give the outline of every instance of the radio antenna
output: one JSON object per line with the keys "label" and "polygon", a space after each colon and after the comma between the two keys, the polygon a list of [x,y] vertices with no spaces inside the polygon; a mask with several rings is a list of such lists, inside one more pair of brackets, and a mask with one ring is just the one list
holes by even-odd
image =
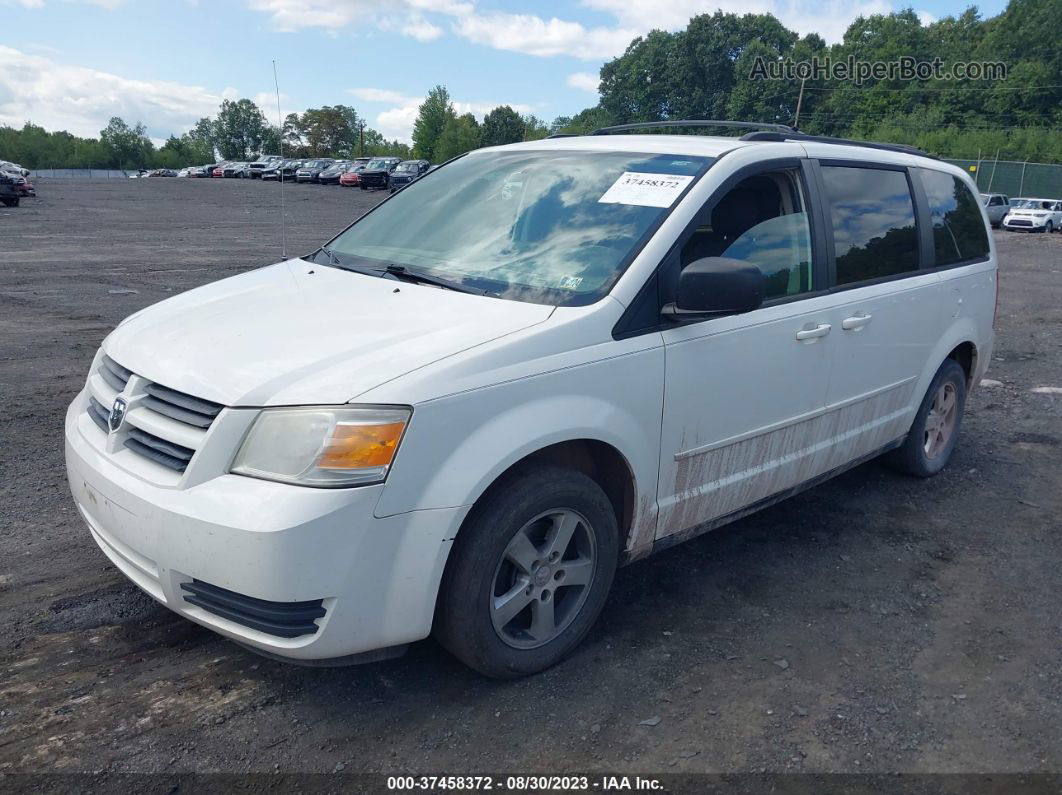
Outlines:
{"label": "radio antenna", "polygon": [[284,189],[284,177],[283,164],[285,159],[284,150],[284,140],[280,93],[275,58],[272,62],[277,102],[278,134],[280,148],[281,164],[279,168],[278,179],[280,186],[281,220],[282,248],[282,259],[286,260],[286,223]]}

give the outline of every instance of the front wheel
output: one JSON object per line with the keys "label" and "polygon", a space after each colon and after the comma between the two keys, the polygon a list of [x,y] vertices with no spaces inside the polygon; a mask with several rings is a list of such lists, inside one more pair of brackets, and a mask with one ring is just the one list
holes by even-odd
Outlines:
{"label": "front wheel", "polygon": [[888,463],[900,471],[918,477],[930,477],[940,472],[948,463],[955,447],[959,435],[966,397],[966,373],[954,359],[948,359],[939,368],[916,414],[910,430],[903,444],[887,456]]}
{"label": "front wheel", "polygon": [[14,197],[12,198],[4,198],[2,201],[3,204],[8,207],[19,207],[20,197]]}
{"label": "front wheel", "polygon": [[1044,229],[1045,233],[1049,234],[1053,233],[1054,229],[1054,225],[1053,225],[1052,221],[1048,220],[1045,225]]}
{"label": "front wheel", "polygon": [[457,538],[441,589],[434,631],[441,644],[471,668],[494,678],[514,678],[539,672],[559,662],[583,640],[605,605],[618,563],[618,528],[614,509],[599,485],[582,473],[558,466],[524,466],[494,487],[477,503]]}

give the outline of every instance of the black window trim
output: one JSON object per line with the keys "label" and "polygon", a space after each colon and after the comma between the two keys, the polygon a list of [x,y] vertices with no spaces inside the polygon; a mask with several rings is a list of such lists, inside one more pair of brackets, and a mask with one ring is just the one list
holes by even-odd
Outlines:
{"label": "black window trim", "polygon": [[911,178],[921,193],[925,206],[925,226],[928,232],[929,248],[929,265],[919,270],[926,272],[935,273],[961,267],[965,267],[990,261],[992,255],[991,234],[990,230],[986,228],[985,232],[989,248],[985,255],[971,258],[944,265],[937,265],[935,248],[932,237],[932,222],[931,213],[922,180],[921,171],[926,170],[933,171],[960,180],[968,192],[977,199],[977,194],[971,190],[968,184],[953,173],[943,169],[926,166],[918,166],[911,169]]}
{"label": "black window trim", "polygon": [[[812,276],[814,284],[827,285],[827,236],[821,213],[822,195],[815,177],[808,171],[813,165],[813,159],[797,156],[788,156],[762,160],[740,168],[729,174],[699,209],[655,267],[613,328],[612,339],[620,340],[716,319],[711,317],[696,317],[685,319],[665,320],[660,313],[663,306],[659,292],[659,277],[664,267],[671,267],[685,245],[722,198],[741,181],[750,177],[769,172],[789,170],[797,172],[810,228]],[[826,287],[789,296],[784,296],[764,301],[760,309],[790,303],[828,294]],[[658,322],[649,326],[634,326],[640,316],[647,313],[646,302],[652,303],[652,310]]]}

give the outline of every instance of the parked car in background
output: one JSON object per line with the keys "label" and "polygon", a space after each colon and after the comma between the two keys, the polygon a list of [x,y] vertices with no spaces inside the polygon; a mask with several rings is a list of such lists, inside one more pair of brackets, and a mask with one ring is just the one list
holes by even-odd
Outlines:
{"label": "parked car in background", "polygon": [[390,192],[392,193],[410,183],[421,176],[429,170],[432,165],[426,160],[409,160],[400,162],[390,174],[388,183]]}
{"label": "parked car in background", "polygon": [[371,160],[359,174],[358,186],[362,189],[375,188],[387,188],[391,173],[403,159],[396,157],[379,157]]}
{"label": "parked car in background", "polygon": [[248,178],[250,163],[237,161],[227,164],[222,171],[225,178]]}
{"label": "parked car in background", "polygon": [[295,180],[300,183],[307,182],[317,182],[319,178],[320,173],[332,165],[335,161],[330,158],[319,158],[305,161],[303,165],[298,168],[295,173]]}
{"label": "parked car in background", "polygon": [[1008,211],[1010,210],[1011,204],[1007,196],[998,193],[990,194],[981,193],[980,196],[985,207],[990,222],[993,227],[999,227]]}
{"label": "parked car in background", "polygon": [[7,207],[17,207],[20,202],[20,194],[15,181],[16,177],[10,172],[0,169],[0,203]]}
{"label": "parked car in background", "polygon": [[320,172],[317,181],[321,184],[339,184],[340,177],[351,167],[352,163],[348,160],[339,160]]}
{"label": "parked car in background", "polygon": [[297,170],[303,165],[304,161],[300,159],[289,159],[282,162],[276,166],[263,171],[261,179],[266,180],[273,180],[285,182],[290,182],[295,181],[295,175]]}
{"label": "parked car in background", "polygon": [[16,163],[8,161],[0,161],[0,171],[5,171],[19,176],[28,177],[30,173],[29,169],[27,169]]}
{"label": "parked car in background", "polygon": [[229,164],[224,161],[217,164],[211,171],[211,178],[222,178],[224,175],[224,168]]}
{"label": "parked car in background", "polygon": [[348,167],[340,177],[339,182],[340,186],[357,186],[359,182],[359,174],[362,169],[363,171],[363,166],[353,165],[355,166]]}
{"label": "parked car in background", "polygon": [[16,178],[16,186],[21,197],[36,197],[35,187],[28,177],[20,176]]}
{"label": "parked car in background", "polygon": [[248,175],[251,179],[260,178],[265,170],[279,164],[284,159],[279,155],[264,155],[249,164]]}
{"label": "parked car in background", "polygon": [[217,164],[209,164],[201,166],[190,168],[189,176],[193,178],[207,178],[211,177],[213,169],[215,168]]}
{"label": "parked car in background", "polygon": [[186,178],[190,176],[191,168],[185,167],[186,168],[179,169],[175,175],[179,178]]}
{"label": "parked car in background", "polygon": [[1033,231],[1050,233],[1062,229],[1062,202],[1053,199],[1027,198],[1014,201],[1009,211],[1004,218],[1002,224],[1003,228],[1012,231]]}

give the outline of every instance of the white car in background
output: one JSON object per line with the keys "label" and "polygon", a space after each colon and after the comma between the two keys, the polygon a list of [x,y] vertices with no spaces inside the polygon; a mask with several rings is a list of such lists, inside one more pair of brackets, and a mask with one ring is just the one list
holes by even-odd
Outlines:
{"label": "white car in background", "polygon": [[996,193],[990,194],[982,193],[980,196],[985,207],[990,222],[993,227],[1000,226],[1004,218],[1011,207],[1011,203],[1007,196]]}
{"label": "white car in background", "polygon": [[976,188],[964,171],[906,147],[856,145],[784,130],[730,137],[610,134],[598,134],[480,149],[446,163],[379,204],[315,252],[185,292],[132,315],[107,336],[65,418],[68,486],[95,542],[125,576],[171,610],[267,655],[298,660],[351,662],[381,659],[432,633],[458,658],[487,675],[506,678],[535,673],[561,660],[584,639],[604,605],[617,568],[758,510],[885,452],[900,471],[924,478],[942,471],[956,446],[967,392],[980,381],[991,359],[997,270],[994,244]]}
{"label": "white car in background", "polygon": [[1052,199],[1032,198],[1018,199],[1011,203],[1011,208],[1004,218],[1002,225],[1004,229],[1015,231],[1034,231],[1050,233],[1056,231],[1062,230],[1062,201]]}

